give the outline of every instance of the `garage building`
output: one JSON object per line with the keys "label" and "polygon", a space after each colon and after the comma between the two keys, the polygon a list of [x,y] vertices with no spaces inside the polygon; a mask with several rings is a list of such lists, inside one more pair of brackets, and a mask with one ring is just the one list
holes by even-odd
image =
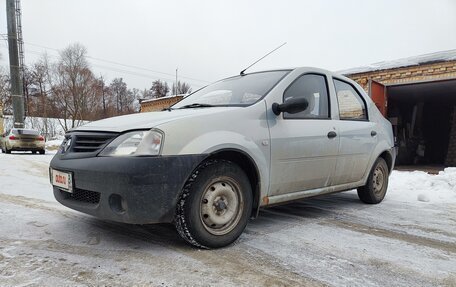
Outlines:
{"label": "garage building", "polygon": [[172,96],[167,96],[159,98],[147,99],[141,99],[140,102],[140,112],[147,112],[160,111],[171,106],[181,100],[185,95],[170,95]]}
{"label": "garage building", "polygon": [[397,160],[398,165],[418,165],[456,166],[456,50],[450,50],[392,61],[382,62],[362,67],[355,68],[343,71],[341,73],[358,82],[369,94],[379,109],[393,124],[394,132],[399,149]]}

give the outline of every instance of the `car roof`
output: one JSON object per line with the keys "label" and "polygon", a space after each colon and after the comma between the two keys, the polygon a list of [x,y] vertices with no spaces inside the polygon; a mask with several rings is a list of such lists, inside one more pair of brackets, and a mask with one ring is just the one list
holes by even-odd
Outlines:
{"label": "car roof", "polygon": [[302,66],[300,67],[295,67],[281,68],[265,70],[256,71],[249,73],[245,73],[245,76],[246,75],[265,72],[282,71],[293,71],[305,73],[308,72],[312,72],[324,74],[328,74],[335,77],[354,83],[354,81],[347,77],[341,74],[328,70],[320,68],[309,66]]}

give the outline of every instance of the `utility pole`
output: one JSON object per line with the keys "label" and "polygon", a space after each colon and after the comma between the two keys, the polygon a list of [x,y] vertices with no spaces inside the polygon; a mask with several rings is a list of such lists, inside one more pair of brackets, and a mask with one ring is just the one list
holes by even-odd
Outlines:
{"label": "utility pole", "polygon": [[19,128],[24,128],[24,105],[23,90],[21,72],[20,70],[21,68],[19,60],[18,39],[16,23],[16,9],[15,0],[6,0],[7,21],[8,39],[9,57],[10,67],[11,87],[11,91],[13,106],[14,123],[14,127]]}
{"label": "utility pole", "polygon": [[175,95],[178,95],[178,75],[177,77],[178,72],[178,68],[176,68],[176,78],[175,91]]}

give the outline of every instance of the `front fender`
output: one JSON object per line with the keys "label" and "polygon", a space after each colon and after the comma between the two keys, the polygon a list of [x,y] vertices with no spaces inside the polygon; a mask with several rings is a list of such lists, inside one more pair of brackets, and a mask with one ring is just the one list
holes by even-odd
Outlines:
{"label": "front fender", "polygon": [[201,153],[206,154],[212,154],[222,150],[228,150],[239,151],[249,156],[254,162],[258,169],[261,190],[260,191],[261,198],[267,195],[267,192],[269,188],[269,166],[268,162],[269,152],[269,144],[266,140],[259,143],[243,135],[230,131],[216,131],[207,133],[193,139],[184,146],[180,152],[180,154],[197,154]]}

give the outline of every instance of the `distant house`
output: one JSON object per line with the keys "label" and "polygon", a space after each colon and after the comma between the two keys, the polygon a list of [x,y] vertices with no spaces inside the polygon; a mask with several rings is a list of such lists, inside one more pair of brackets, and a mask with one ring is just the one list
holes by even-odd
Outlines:
{"label": "distant house", "polygon": [[140,107],[140,112],[147,112],[160,111],[164,109],[165,108],[167,108],[181,100],[185,95],[174,95],[170,96],[167,96],[159,98],[149,99],[145,99],[140,101],[141,109]]}
{"label": "distant house", "polygon": [[450,50],[391,61],[383,62],[338,72],[358,82],[369,94],[381,112],[392,122],[399,147],[398,164],[430,164],[452,166],[456,166],[456,50]]}

